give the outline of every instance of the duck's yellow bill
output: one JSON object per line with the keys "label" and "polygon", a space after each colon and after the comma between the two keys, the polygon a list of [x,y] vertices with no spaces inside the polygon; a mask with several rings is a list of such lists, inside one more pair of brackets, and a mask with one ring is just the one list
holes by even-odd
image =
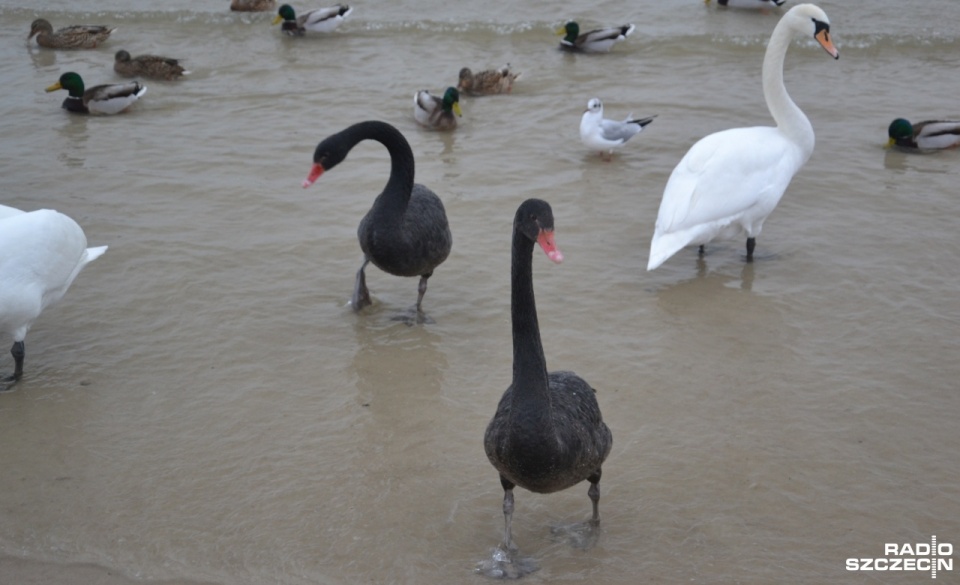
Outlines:
{"label": "duck's yellow bill", "polygon": [[63,89],[60,82],[59,81],[45,89],[46,92],[50,92],[58,90]]}

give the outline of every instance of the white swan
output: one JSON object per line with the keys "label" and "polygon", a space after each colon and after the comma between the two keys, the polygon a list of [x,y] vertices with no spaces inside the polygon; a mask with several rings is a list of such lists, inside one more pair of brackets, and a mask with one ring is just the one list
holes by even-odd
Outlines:
{"label": "white swan", "polygon": [[0,204],[0,333],[8,333],[15,340],[11,350],[15,363],[14,374],[0,380],[0,390],[4,390],[22,377],[25,348],[24,339],[32,324],[45,308],[58,301],[84,266],[104,253],[108,246],[88,248],[85,234],[76,222],[64,214],[48,209],[26,212]]}
{"label": "white swan", "polygon": [[706,136],[694,144],[672,172],[664,191],[651,244],[647,270],[653,270],[685,246],[693,244],[702,246],[716,238],[731,238],[745,231],[747,236],[747,261],[752,261],[756,235],[760,234],[763,222],[776,206],[795,173],[806,163],[813,151],[815,139],[810,121],[789,96],[783,83],[783,65],[786,52],[794,36],[813,36],[835,60],[839,55],[830,38],[830,26],[825,12],[813,4],[801,4],[790,9],[781,19],[773,31],[764,56],[762,75],[765,100],[777,126],[730,129]]}

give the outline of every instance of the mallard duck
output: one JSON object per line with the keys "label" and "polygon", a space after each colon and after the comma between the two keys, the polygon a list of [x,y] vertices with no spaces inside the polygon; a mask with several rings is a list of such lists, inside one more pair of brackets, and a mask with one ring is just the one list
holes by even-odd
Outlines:
{"label": "mallard duck", "polygon": [[510,93],[514,82],[522,74],[510,72],[509,65],[493,70],[485,70],[475,74],[467,67],[462,68],[459,73],[458,90],[469,95],[477,96]]}
{"label": "mallard duck", "polygon": [[176,59],[152,55],[141,55],[133,58],[126,50],[120,50],[115,55],[114,71],[125,77],[143,77],[167,80],[175,80],[191,73],[183,68]]}
{"label": "mallard duck", "polygon": [[281,31],[291,36],[302,36],[307,32],[329,33],[336,29],[353,10],[350,6],[338,4],[328,8],[322,8],[306,12],[298,16],[290,5],[284,4],[279,8],[277,16],[272,20],[273,25],[283,22]]}
{"label": "mallard duck", "polygon": [[[721,6],[736,8],[761,9],[774,7],[778,7],[784,4],[786,0],[717,0],[717,4]],[[710,4],[710,0],[705,0],[705,4]]]}
{"label": "mallard duck", "polygon": [[14,341],[11,351],[14,361],[14,373],[0,380],[0,391],[9,390],[12,385],[22,378],[25,353],[24,339],[32,325],[44,309],[60,300],[85,265],[97,258],[107,250],[107,246],[87,247],[86,237],[80,226],[71,218],[54,210],[44,209],[28,212],[11,207],[0,205],[0,334],[10,335]]}
{"label": "mallard duck", "polygon": [[634,136],[642,131],[645,126],[651,123],[656,116],[639,119],[631,119],[632,114],[622,121],[617,121],[603,118],[603,105],[600,99],[594,98],[589,101],[580,123],[580,137],[584,145],[601,153],[607,151],[608,155],[612,155],[613,149],[621,146]]}
{"label": "mallard duck", "polygon": [[269,11],[274,9],[276,5],[276,0],[232,0],[230,10],[235,11],[254,12],[265,11]]}
{"label": "mallard duck", "polygon": [[62,74],[58,82],[46,88],[46,93],[62,89],[69,91],[69,96],[64,100],[62,107],[73,113],[116,114],[124,111],[132,105],[146,93],[147,88],[136,81],[122,84],[109,84],[99,85],[86,90],[82,78],[75,71]]}
{"label": "mallard duck", "polygon": [[938,120],[929,120],[914,124],[903,118],[899,118],[890,123],[888,130],[888,146],[895,146],[914,149],[942,149],[960,146],[960,121]]}
{"label": "mallard duck", "polygon": [[111,28],[99,25],[74,25],[58,29],[54,32],[51,23],[41,18],[32,22],[28,41],[36,35],[37,44],[43,47],[55,49],[90,49],[95,48],[101,43],[105,41],[116,28]]}
{"label": "mallard duck", "polygon": [[416,121],[425,126],[440,130],[451,130],[457,127],[457,116],[463,116],[459,103],[459,90],[448,86],[442,98],[435,97],[427,90],[420,90],[415,94],[414,107],[414,114]]}
{"label": "mallard duck", "polygon": [[556,32],[560,35],[565,35],[560,44],[560,49],[577,52],[608,52],[616,42],[621,41],[634,32],[635,27],[632,23],[621,26],[593,30],[580,35],[580,28],[577,22],[569,21]]}

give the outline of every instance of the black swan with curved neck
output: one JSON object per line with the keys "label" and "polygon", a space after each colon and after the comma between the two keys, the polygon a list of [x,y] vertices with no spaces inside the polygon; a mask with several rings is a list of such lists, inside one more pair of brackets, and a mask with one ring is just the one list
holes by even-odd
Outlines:
{"label": "black swan with curved neck", "polygon": [[365,279],[365,267],[370,262],[387,273],[404,277],[420,276],[416,312],[416,320],[421,323],[425,318],[421,307],[428,280],[435,268],[448,257],[452,244],[452,238],[443,204],[439,197],[424,185],[414,183],[414,158],[409,143],[396,128],[382,121],[365,121],[353,125],[325,139],[316,147],[312,169],[303,183],[304,189],[314,183],[322,173],[333,168],[344,160],[349,151],[358,143],[368,139],[378,141],[386,147],[391,157],[391,172],[388,182],[360,223],[357,234],[365,259],[357,274],[351,303],[354,310],[359,311],[371,302]]}
{"label": "black swan with curved neck", "polygon": [[511,301],[513,345],[513,378],[485,432],[484,446],[487,457],[499,473],[504,492],[503,507],[505,522],[504,545],[508,552],[511,548],[511,526],[514,501],[513,488],[518,485],[536,493],[551,493],[568,488],[586,479],[591,483],[588,493],[593,505],[592,526],[599,523],[598,503],[601,466],[611,449],[612,435],[602,418],[593,387],[573,372],[561,371],[548,373],[541,343],[532,280],[532,255],[536,241],[552,261],[559,263],[563,257],[555,245],[553,237],[554,221],[550,205],[543,200],[529,199],[521,204],[515,215],[512,246]]}

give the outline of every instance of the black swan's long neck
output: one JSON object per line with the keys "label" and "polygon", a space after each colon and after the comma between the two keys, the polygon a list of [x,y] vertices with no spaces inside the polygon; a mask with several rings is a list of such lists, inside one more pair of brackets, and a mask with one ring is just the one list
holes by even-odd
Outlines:
{"label": "black swan's long neck", "polygon": [[548,374],[540,336],[532,279],[532,258],[534,243],[515,228],[512,247],[511,296],[512,329],[513,339],[513,384],[515,392],[515,399],[527,399],[546,396],[548,385]]}
{"label": "black swan's long neck", "polygon": [[398,220],[405,211],[410,198],[414,183],[415,164],[411,147],[403,135],[393,127],[380,121],[368,121],[356,124],[343,132],[346,150],[350,150],[358,143],[367,139],[378,141],[386,147],[391,158],[391,174],[385,187],[373,206],[378,215]]}

